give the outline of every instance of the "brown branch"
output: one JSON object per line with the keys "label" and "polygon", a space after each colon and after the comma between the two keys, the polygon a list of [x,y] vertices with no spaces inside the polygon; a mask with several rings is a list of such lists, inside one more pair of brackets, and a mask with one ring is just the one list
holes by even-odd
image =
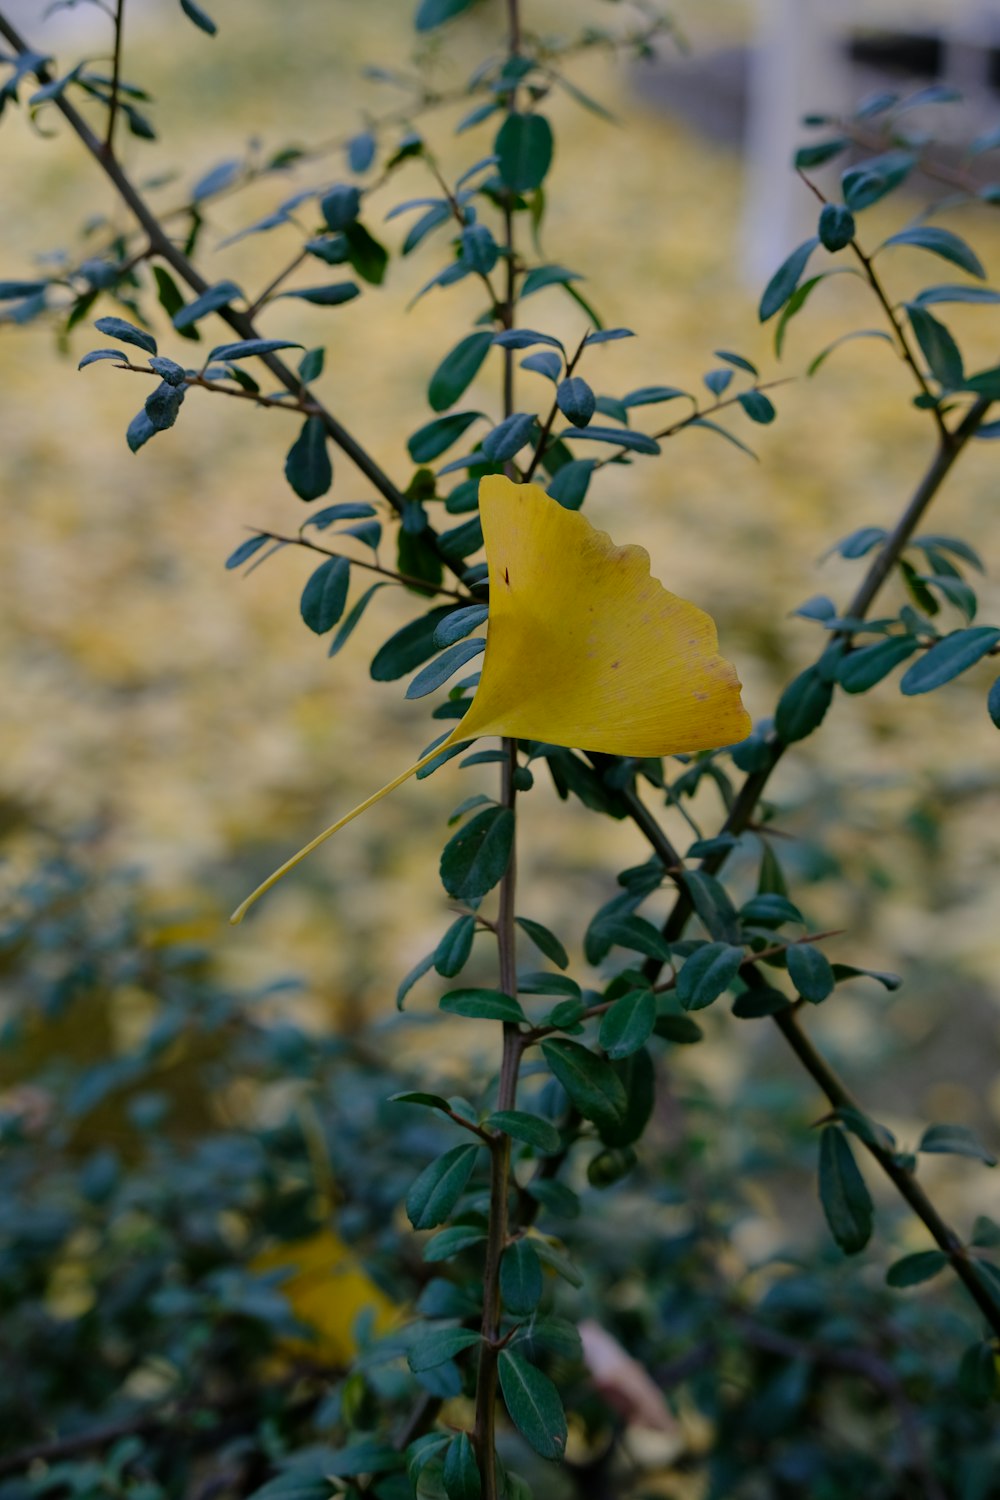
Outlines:
{"label": "brown branch", "polygon": [[267,529],[251,527],[252,533],[282,544],[302,547],[332,558],[344,558],[354,566],[373,572],[411,588],[420,590],[429,596],[443,595],[464,604],[471,604],[476,602],[471,595],[463,594],[440,585],[434,585],[425,580],[387,568],[377,563],[338,552],[301,535],[293,537]]}

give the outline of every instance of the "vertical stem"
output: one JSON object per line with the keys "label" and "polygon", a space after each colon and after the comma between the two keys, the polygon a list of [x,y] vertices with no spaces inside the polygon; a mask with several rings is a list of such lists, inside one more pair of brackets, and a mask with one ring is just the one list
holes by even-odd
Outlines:
{"label": "vertical stem", "polygon": [[[482,1333],[477,1379],[474,1439],[481,1478],[483,1500],[498,1500],[495,1454],[495,1419],[498,1377],[498,1349],[502,1308],[499,1281],[500,1263],[508,1239],[510,1175],[510,1137],[504,1133],[495,1135],[491,1147],[491,1178],[489,1224],[484,1270]],[[517,992],[515,925],[516,841],[500,889],[497,927],[500,988],[513,998]],[[515,1107],[519,1068],[523,1047],[520,1030],[516,1023],[504,1023],[502,1056],[497,1102],[500,1111]],[[502,804],[514,812],[516,793],[514,774],[517,763],[516,741],[506,738],[503,743],[506,752],[502,775]]]}
{"label": "vertical stem", "polygon": [[111,92],[104,150],[109,157],[114,156],[113,139],[119,108],[119,97],[125,0],[117,0],[114,27],[114,38]]}
{"label": "vertical stem", "polygon": [[[480,1354],[477,1375],[474,1441],[484,1500],[498,1500],[495,1429],[498,1377],[498,1348],[502,1311],[499,1277],[500,1263],[508,1238],[511,1148],[509,1135],[498,1133],[491,1146],[490,1212],[485,1262]],[[516,831],[509,861],[500,886],[497,929],[500,990],[513,998],[517,993],[515,907],[516,879]],[[514,1108],[523,1043],[518,1025],[504,1022],[497,1108],[504,1111]],[[514,327],[516,288],[513,210],[509,194],[503,211],[506,264],[505,300],[499,311],[505,329]],[[517,746],[515,739],[505,738],[500,803],[514,814],[516,799]],[[510,416],[514,409],[514,351],[504,349],[503,374],[503,416]],[[517,57],[521,44],[519,0],[508,0],[508,55]],[[516,89],[511,92],[507,109],[516,108]]]}

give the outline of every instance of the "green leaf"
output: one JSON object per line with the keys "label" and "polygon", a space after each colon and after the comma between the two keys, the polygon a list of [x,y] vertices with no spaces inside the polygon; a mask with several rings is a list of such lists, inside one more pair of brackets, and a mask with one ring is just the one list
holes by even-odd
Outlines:
{"label": "green leaf", "polygon": [[531,1447],[544,1458],[556,1460],[564,1455],[567,1436],[566,1420],[559,1394],[554,1384],[547,1377],[521,1357],[505,1348],[499,1355],[499,1381],[505,1404],[514,1425]]}
{"label": "green leaf", "polygon": [[328,652],[328,657],[332,657],[338,654],[354,631],[370,601],[379,590],[388,585],[380,582],[371,586],[365,593],[361,595],[351,609],[331,642]]}
{"label": "green leaf", "polygon": [[820,214],[818,230],[820,240],[824,247],[833,253],[846,247],[854,237],[856,228],[854,217],[846,206],[833,203],[826,203]]}
{"label": "green leaf", "polygon": [[446,931],[435,950],[434,959],[434,966],[438,974],[447,978],[455,977],[465,965],[471,953],[476,930],[476,918],[471,915],[462,915]]}
{"label": "green leaf", "polygon": [[650,988],[632,990],[616,1000],[602,1018],[599,1034],[600,1045],[610,1058],[615,1060],[629,1056],[643,1046],[652,1034],[656,1021],[656,997]]}
{"label": "green leaf", "polygon": [[893,342],[892,338],[882,330],[874,329],[864,329],[853,331],[843,335],[836,339],[828,345],[810,362],[806,372],[808,377],[815,375],[833,352],[846,343],[860,339],[875,338],[886,342],[892,346]]}
{"label": "green leaf", "polygon": [[595,460],[573,460],[560,468],[552,479],[547,488],[547,493],[566,509],[578,510],[585,499],[595,464]]}
{"label": "green leaf", "polygon": [[682,877],[691,897],[696,913],[711,937],[717,941],[735,944],[740,943],[740,926],[735,909],[725,889],[715,877],[700,871],[685,871]]}
{"label": "green leaf", "polygon": [[1000,1249],[1000,1225],[986,1215],[979,1215],[974,1222],[970,1245],[981,1248]]}
{"label": "green leaf", "polygon": [[338,184],[320,199],[320,211],[327,226],[332,231],[341,233],[356,222],[361,207],[361,193],[359,188],[352,184]]}
{"label": "green leaf", "polygon": [[889,675],[899,664],[910,657],[918,648],[918,641],[912,636],[895,637],[854,650],[842,659],[837,668],[837,682],[847,692],[853,694],[865,692]]}
{"label": "green leaf", "polygon": [[742,947],[721,942],[712,942],[696,950],[685,961],[679,973],[676,989],[678,999],[685,1010],[698,1010],[711,1004],[728,989],[739,972],[744,956]]}
{"label": "green leaf", "polygon": [[583,1277],[575,1264],[545,1239],[534,1239],[536,1252],[541,1260],[570,1285],[576,1288],[582,1287]]}
{"label": "green leaf", "polygon": [[935,690],[970,668],[1000,642],[1000,629],[982,626],[957,630],[938,641],[908,668],[900,683],[901,690],[907,697]]}
{"label": "green leaf", "polygon": [[243,296],[240,288],[233,281],[223,281],[208,288],[205,292],[183,307],[172,318],[174,328],[180,332],[184,332],[210,313],[227,306],[235,299]]}
{"label": "green leaf", "polygon": [[548,1066],[582,1115],[600,1127],[606,1125],[613,1129],[624,1117],[627,1105],[625,1090],[611,1065],[580,1044],[569,1040],[557,1039],[542,1041],[541,1048]]}
{"label": "green leaf", "polygon": [[269,538],[263,535],[256,535],[245,540],[230,554],[225,563],[225,569],[230,570],[238,568],[268,542]]}
{"label": "green leaf", "polygon": [[626,913],[613,913],[593,924],[599,931],[599,938],[608,946],[620,946],[664,962],[670,962],[671,950],[659,931],[652,923],[639,915]]}
{"label": "green leaf", "polygon": [[791,901],[779,893],[767,892],[751,898],[740,909],[740,920],[749,925],[772,927],[779,927],[788,922],[804,924],[801,912]]}
{"label": "green leaf", "polygon": [[421,1230],[435,1227],[446,1220],[464,1191],[473,1170],[479,1148],[475,1145],[463,1144],[447,1151],[428,1165],[420,1174],[409,1190],[406,1200],[406,1210],[414,1229]]}
{"label": "green leaf", "polygon": [[917,304],[925,306],[943,303],[997,304],[1000,300],[1000,292],[983,287],[961,284],[957,285],[941,285],[925,289],[912,300]]}
{"label": "green leaf", "polygon": [[892,150],[870,159],[861,166],[849,169],[842,174],[842,188],[846,203],[854,212],[858,212],[880,200],[901,185],[916,164],[918,158],[910,151]]}
{"label": "green leaf", "polygon": [[[424,1331],[407,1355],[407,1361],[412,1373],[420,1373],[437,1367],[480,1342],[480,1333],[460,1328],[445,1328]],[[461,1147],[456,1150],[475,1152],[476,1147]]]}
{"label": "green leaf", "polygon": [[961,389],[964,379],[964,368],[961,352],[949,330],[921,306],[913,302],[905,304],[911,327],[932,375],[946,392]]}
{"label": "green leaf", "polygon": [[775,407],[768,397],[761,392],[755,390],[740,394],[738,398],[739,403],[748,417],[754,422],[761,425],[767,425],[773,422],[776,416]]}
{"label": "green leaf", "polygon": [[884,249],[891,246],[906,245],[926,250],[954,264],[981,280],[986,280],[986,272],[981,262],[969,246],[954,232],[937,226],[921,225],[900,232],[887,239],[879,249]]}
{"label": "green leaf", "polygon": [[814,1005],[820,1003],[832,993],[835,985],[835,978],[830,964],[825,955],[817,948],[809,944],[791,944],[786,951],[788,973],[799,994]]}
{"label": "green leaf", "polygon": [[522,972],[518,977],[518,985],[521,992],[534,995],[561,995],[576,999],[581,998],[581,989],[575,980],[563,974],[553,974],[546,971]]}
{"label": "green leaf", "polygon": [[561,1138],[557,1129],[548,1121],[524,1111],[512,1110],[502,1110],[491,1113],[484,1122],[486,1126],[496,1129],[546,1155],[556,1154],[561,1148]]}
{"label": "green leaf", "polygon": [[997,1396],[998,1380],[995,1349],[992,1342],[985,1340],[968,1347],[964,1352],[959,1365],[958,1379],[959,1389],[967,1399],[978,1404],[984,1404]]}
{"label": "green leaf", "polygon": [[689,393],[680,388],[669,386],[648,386],[635,389],[622,398],[622,405],[627,409],[644,405],[657,404],[680,398],[694,399]]}
{"label": "green leaf", "polygon": [[207,34],[213,36],[217,34],[217,25],[203,9],[192,0],[180,0],[181,9],[186,16],[201,30]]}
{"label": "green leaf", "polygon": [[362,223],[352,223],[343,230],[347,247],[347,260],[354,270],[363,280],[372,285],[381,285],[384,280],[389,258],[387,250],[370,232]]}
{"label": "green leaf", "polygon": [[514,111],[508,114],[495,139],[494,150],[498,160],[498,170],[504,186],[512,193],[521,194],[534,191],[542,185],[551,164],[553,152],[553,134],[547,119],[540,114]]}
{"label": "green leaf", "polygon": [[[480,1500],[482,1492],[482,1483],[472,1442],[467,1432],[461,1432],[454,1437],[450,1443],[445,1457],[442,1480],[447,1500]],[[424,0],[425,6],[429,0]]]}
{"label": "green leaf", "polygon": [[[155,264],[152,269],[157,288],[158,299],[164,310],[171,319],[184,307],[183,297],[173,278],[166,269]],[[200,334],[196,327],[177,330],[184,338],[194,341],[200,341]]]}
{"label": "green leaf", "polygon": [[[46,281],[5,280],[0,282],[0,301],[16,300],[35,296],[45,291],[48,285]],[[110,318],[102,321],[120,323],[125,323],[120,319]],[[112,336],[121,336],[109,330],[102,330],[107,332]],[[132,324],[125,324],[127,328],[132,329]],[[135,342],[135,339],[127,339],[126,342]],[[100,328],[100,322],[94,325]],[[153,348],[151,352],[155,352],[155,342]],[[144,344],[139,347],[148,348]],[[140,329],[132,331],[138,333]]]}
{"label": "green leaf", "polygon": [[837,1126],[826,1126],[820,1135],[819,1189],[822,1206],[834,1238],[845,1254],[856,1254],[868,1243],[873,1227],[873,1204],[846,1137]]}
{"label": "green leaf", "polygon": [[153,428],[157,431],[167,430],[174,425],[181,405],[185,397],[185,389],[167,380],[161,382],[147,398],[144,404],[144,410]]}
{"label": "green leaf", "polygon": [[287,454],[284,470],[288,482],[293,490],[303,501],[310,502],[328,492],[333,483],[333,469],[327,445],[326,429],[322,418],[316,415],[307,417],[296,440]]}
{"label": "green leaf", "polygon": [[419,33],[432,30],[469,9],[476,0],[420,0],[415,19],[415,28]]}
{"label": "green leaf", "polygon": [[835,963],[831,967],[837,983],[860,977],[871,978],[883,986],[886,990],[894,991],[900,988],[903,982],[901,976],[890,972],[878,971],[842,963]]}
{"label": "green leaf", "polygon": [[531,439],[537,417],[532,413],[513,413],[498,423],[484,438],[482,444],[482,452],[490,461],[501,463],[512,459]]}
{"label": "green leaf", "polygon": [[322,375],[325,361],[325,349],[320,346],[309,350],[304,354],[298,365],[298,373],[302,382],[307,385],[315,381]]}
{"label": "green leaf", "polygon": [[481,414],[471,411],[451,414],[431,421],[412,434],[407,443],[409,453],[414,462],[420,464],[426,463],[438,457],[457,440]]}
{"label": "green leaf", "polygon": [[465,1250],[480,1244],[487,1238],[486,1231],[477,1225],[463,1224],[444,1229],[437,1234],[424,1248],[424,1261],[433,1264],[449,1259]]}
{"label": "green leaf", "polygon": [[920,1284],[934,1277],[949,1264],[949,1256],[940,1250],[933,1250],[906,1255],[893,1263],[888,1269],[886,1276],[887,1285],[897,1288],[904,1288]]}
{"label": "green leaf", "polygon": [[81,370],[94,363],[109,360],[113,360],[124,366],[128,361],[128,356],[124,350],[116,349],[99,349],[88,352],[80,361],[77,368]]}
{"label": "green leaf", "polygon": [[543,265],[532,269],[526,273],[519,292],[522,299],[550,286],[556,285],[568,286],[571,282],[584,279],[581,275],[557,265]]}
{"label": "green leaf", "polygon": [[338,306],[353,300],[361,293],[355,282],[345,281],[321,286],[293,289],[276,294],[280,297],[298,299],[315,306]]}
{"label": "green leaf", "polygon": [[562,970],[569,966],[569,957],[563,945],[550,930],[534,920],[522,917],[515,917],[515,921],[539,950]]}
{"label": "green leaf", "polygon": [[477,374],[488,354],[493,342],[493,335],[489,330],[470,334],[464,338],[443,359],[432,376],[428,388],[428,399],[432,410],[439,412],[444,411],[460,399]]}
{"label": "green leaf", "polygon": [[792,744],[809,736],[822,722],[833,699],[833,685],[824,679],[815,665],[800,673],[784,691],[778,703],[775,715],[775,729],[785,744]]}
{"label": "green leaf", "polygon": [[[848,137],[836,137],[825,141],[812,143],[797,150],[794,157],[794,165],[797,171],[807,171],[822,165],[834,158],[851,145]],[[825,205],[830,208],[837,205]]]}
{"label": "green leaf", "polygon": [[115,316],[106,316],[96,320],[94,325],[97,330],[124,343],[139,347],[149,354],[157,355],[157,343],[153,336],[122,318]]}
{"label": "green leaf", "polygon": [[996,678],[990,690],[987,699],[987,707],[990,718],[996,727],[1000,729],[1000,678]]}
{"label": "green leaf", "polygon": [[157,430],[143,408],[133,419],[126,432],[126,438],[128,446],[133,453],[138,452],[140,448],[154,436]]}
{"label": "green leaf", "polygon": [[301,616],[311,631],[321,635],[332,629],[342,616],[346,605],[350,579],[350,562],[344,558],[331,558],[316,569],[307,582],[302,594],[300,604]]}
{"label": "green leaf", "polygon": [[416,668],[436,653],[435,634],[438,625],[453,612],[453,606],[437,606],[425,615],[409,622],[391,636],[378,651],[372,661],[370,671],[372,678],[377,681],[396,681]]}
{"label": "green leaf", "polygon": [[522,1238],[507,1247],[502,1256],[500,1267],[500,1289],[505,1310],[516,1317],[526,1316],[533,1312],[541,1299],[543,1290],[543,1274],[541,1264],[530,1240]]}
{"label": "green leaf", "polygon": [[439,687],[467,662],[483,652],[487,643],[482,637],[461,640],[443,652],[420,671],[408,686],[405,695],[406,699],[416,699],[427,695]]}
{"label": "green leaf", "polygon": [[285,340],[254,338],[220,345],[214,348],[208,356],[206,363],[218,361],[232,361],[262,355],[283,349],[304,347],[299,343]]}
{"label": "green leaf", "polygon": [[448,894],[460,900],[471,901],[480,899],[501,880],[508,866],[513,844],[515,819],[512,809],[496,806],[477,814],[456,832],[445,846],[440,863],[441,879]]}
{"label": "green leaf", "polygon": [[405,976],[397,989],[396,1004],[398,1010],[402,1010],[406,996],[418,980],[432,968],[435,956],[433,952],[420,960]]}
{"label": "green leaf", "polygon": [[971,1130],[960,1125],[936,1124],[928,1127],[924,1132],[917,1148],[919,1152],[927,1154],[952,1154],[980,1160],[990,1167],[997,1166],[997,1157],[982,1144]]}
{"label": "green leaf", "polygon": [[813,237],[798,246],[776,271],[767,285],[761,299],[759,310],[759,320],[764,323],[782,309],[795,292],[808,262],[819,241],[818,237]]}
{"label": "green leaf", "polygon": [[596,402],[593,390],[582,378],[574,376],[562,380],[557,387],[556,398],[558,408],[569,422],[584,427],[588,424],[595,411]]}
{"label": "green leaf", "polygon": [[522,1008],[516,999],[500,991],[480,988],[464,988],[446,993],[439,1002],[439,1008],[445,1012],[467,1018],[494,1020],[516,1023],[525,1023],[527,1018]]}
{"label": "green leaf", "polygon": [[595,441],[615,445],[627,450],[652,455],[659,454],[661,450],[658,441],[643,433],[617,428],[590,425],[586,427],[569,426],[560,433],[561,439]]}

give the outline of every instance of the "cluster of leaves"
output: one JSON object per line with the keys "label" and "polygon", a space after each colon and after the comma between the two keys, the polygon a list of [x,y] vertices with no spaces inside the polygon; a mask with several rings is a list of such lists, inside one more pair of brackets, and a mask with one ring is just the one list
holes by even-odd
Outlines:
{"label": "cluster of leaves", "polygon": [[[818,1189],[835,1242],[850,1255],[869,1243],[874,1209],[851,1144],[859,1141],[915,1202],[920,1155],[948,1152],[996,1165],[990,1151],[958,1125],[930,1124],[913,1152],[847,1099],[806,1050],[796,1018],[859,977],[895,987],[897,978],[829,959],[790,894],[764,812],[754,827],[742,793],[823,722],[837,692],[867,692],[905,662],[903,695],[935,691],[1000,647],[1000,628],[974,624],[978,601],[964,569],[982,567],[976,551],[958,538],[867,527],[836,545],[845,558],[886,557],[910,600],[883,618],[869,620],[866,584],[846,611],[819,597],[800,610],[829,633],[825,647],[743,744],[670,762],[601,756],[530,740],[513,746],[512,789],[524,795],[546,769],[560,796],[596,814],[635,821],[655,852],[623,873],[587,927],[578,980],[560,938],[526,914],[519,932],[551,966],[521,970],[513,987],[456,983],[439,1000],[444,1016],[503,1024],[507,1053],[527,1064],[520,1106],[484,1087],[457,1098],[423,1086],[395,1094],[395,1118],[418,1109],[425,1123],[394,1130],[394,1162],[376,1145],[359,1230],[373,1233],[402,1193],[399,1168],[421,1166],[404,1197],[413,1231],[437,1230],[417,1263],[408,1242],[391,1247],[417,1285],[420,1322],[380,1340],[368,1336],[357,1371],[320,1407],[327,1425],[346,1429],[348,1446],[290,1455],[272,1435],[265,1455],[282,1471],[261,1493],[324,1498],[332,1474],[351,1495],[478,1497],[484,1468],[461,1407],[454,1427],[434,1424],[437,1404],[473,1396],[490,1367],[521,1446],[499,1489],[513,1500],[534,1492],[519,1472],[529,1449],[547,1461],[564,1456],[568,1432],[563,1392],[586,1427],[589,1396],[560,1375],[563,1360],[579,1373],[577,1334],[559,1307],[581,1276],[568,1252],[591,1195],[650,1170],[640,1151],[671,1050],[703,1039],[695,1014],[728,996],[737,1021],[771,1020],[786,1032],[835,1106],[820,1134]],[[115,361],[159,380],[127,431],[133,452],[176,422],[188,390],[201,389],[295,412],[301,421],[283,468],[293,492],[311,505],[334,485],[331,445],[346,449],[372,484],[378,500],[342,500],[310,513],[295,539],[255,533],[228,558],[233,570],[294,544],[329,554],[308,581],[299,605],[305,625],[339,652],[380,587],[408,588],[421,611],[380,646],[370,665],[375,682],[410,679],[408,698],[439,696],[433,721],[462,718],[479,678],[452,679],[481,651],[488,604],[476,491],[484,475],[539,478],[557,504],[579,509],[602,467],[655,458],[678,431],[701,428],[745,446],[715,415],[724,409],[761,426],[776,416],[755,365],[727,349],[703,378],[710,400],[672,383],[610,394],[595,387],[593,347],[631,337],[628,328],[605,328],[571,271],[544,252],[546,189],[556,155],[546,98],[563,81],[543,48],[520,47],[490,61],[471,78],[460,134],[490,125],[488,152],[450,183],[413,127],[388,143],[370,129],[347,142],[351,181],[312,184],[242,232],[267,232],[313,214],[296,256],[256,298],[228,280],[205,287],[191,267],[203,202],[247,178],[241,165],[224,164],[194,189],[186,247],[154,232],[140,256],[118,237],[101,256],[44,282],[0,285],[19,319],[53,308],[54,285],[70,289],[72,323],[106,297],[132,314],[100,316],[98,331],[147,357],[137,366],[118,347],[92,350],[81,363]],[[383,283],[392,253],[363,221],[369,184],[402,170],[418,173],[429,194],[399,203],[389,216],[417,213],[398,254],[438,247],[439,259],[420,296],[472,281],[483,289],[485,305],[428,376],[429,419],[408,436],[409,480],[398,488],[345,432],[314,389],[323,376],[323,346],[305,350],[294,372],[277,356],[298,343],[258,333],[256,315],[284,296],[327,309]],[[984,411],[1000,394],[997,370],[968,373],[952,333],[929,308],[953,302],[996,303],[977,255],[955,232],[920,219],[868,251],[859,238],[857,215],[904,185],[921,158],[895,141],[843,174],[843,202],[823,201],[817,232],[777,270],[762,298],[760,318],[778,317],[776,343],[833,266],[803,281],[814,252],[851,255],[886,321],[879,333],[908,364],[941,448],[932,476],[938,484],[967,439],[997,436]],[[718,1420],[716,1493],[729,1493],[767,1437],[801,1428],[824,1371],[865,1374],[828,1350],[868,1348],[862,1321],[834,1335],[814,1283],[780,1337],[739,1358],[764,1371],[764,1396],[740,1403],[716,1380],[704,1398]],[[498,931],[482,907],[509,871],[517,822],[510,798],[474,793],[456,807],[440,862],[441,883],[458,910],[434,948],[399,985],[399,1003],[424,974],[460,982],[481,935]],[[257,1301],[284,1310],[273,1290],[228,1277],[210,1257],[204,1287],[182,1256],[181,1289],[142,1281],[143,1310],[167,1320],[129,1344],[136,1370],[156,1357],[174,1370],[242,1368],[247,1357],[229,1325]],[[987,1331],[953,1340],[971,1448],[969,1496],[988,1457],[975,1405],[995,1394],[994,1341],[1000,1315],[995,1224],[982,1216],[966,1235],[894,1263],[889,1284],[910,1287],[952,1264],[973,1291]],[[242,1001],[222,1004],[195,985],[165,1029],[148,1032],[140,1057],[114,1058],[81,1084],[88,1109],[177,1041],[178,1012],[226,1037],[227,1066],[249,1040],[287,1074],[306,1067],[310,1050],[283,1029],[246,1028]],[[260,1167],[242,1200],[236,1156],[208,1150],[211,1187],[234,1215],[268,1220],[274,1191],[286,1211],[284,1177],[242,1139]],[[943,258],[972,281],[929,287],[898,307],[883,288],[880,256],[903,246]],[[788,1481],[844,1485],[899,1471],[844,1457],[800,1434],[781,1458]],[[705,1251],[706,1230],[681,1247],[649,1249],[662,1268],[685,1273],[677,1295],[692,1306],[683,1336],[720,1326],[718,1285],[704,1304],[693,1256]],[[161,352],[152,331],[154,295],[182,338],[215,314],[236,334],[195,369]],[[165,1158],[161,1198],[124,1200],[125,1223],[167,1233],[179,1199],[193,1208],[208,1191]],[[712,786],[719,793],[720,832],[697,835],[681,858],[642,797],[680,824],[695,794]],[[574,349],[540,315],[522,327],[520,304],[543,294],[570,298],[586,323]],[[52,80],[35,54],[15,62],[10,88],[34,71],[49,104],[100,84],[79,68]],[[483,1250],[497,1247],[500,1316],[494,1334],[483,1332]],[[416,1382],[427,1417],[418,1436],[397,1446],[388,1430]],[[492,360],[509,398],[489,412],[460,405]],[[299,264],[313,260],[352,269],[358,280],[287,287]],[[421,774],[458,755],[463,768],[510,762],[511,749],[450,747]],[[677,1300],[666,1293],[642,1333],[654,1343],[677,1336]],[[633,427],[634,412],[680,400],[685,415],[654,432]],[[857,142],[847,129],[799,158],[808,170]],[[417,26],[433,30],[469,6],[424,0]],[[907,1400],[903,1377],[881,1367],[883,1396]],[[862,110],[894,133],[903,104]],[[520,353],[534,395],[522,402],[513,378]],[[255,359],[280,383],[273,395],[245,368]],[[174,1348],[192,1309],[200,1332],[193,1345]],[[136,1130],[160,1125],[140,1090]],[[950,1414],[955,1391],[935,1375],[928,1383]],[[383,575],[350,602],[356,569]],[[668,1190],[656,1175],[640,1182],[647,1201]],[[965,623],[942,633],[936,620],[950,609]],[[209,33],[208,16],[182,0],[187,15]],[[276,1312],[271,1336],[291,1333]],[[331,1043],[338,1067],[356,1066]],[[1000,724],[996,684],[988,708]],[[174,272],[196,293],[186,302]],[[392,565],[381,551],[391,527]]]}
{"label": "cluster of leaves", "polygon": [[[7,892],[12,915],[0,937],[6,995],[0,1183],[5,1204],[0,1253],[6,1380],[0,1393],[0,1495],[9,1500],[66,1494],[155,1500],[214,1483],[240,1493],[326,1498],[335,1475],[348,1494],[450,1496],[471,1474],[468,1437],[435,1430],[399,1448],[383,1435],[419,1395],[459,1407],[472,1376],[487,1192],[477,1145],[450,1145],[463,1121],[510,1133],[518,1156],[527,1227],[506,1250],[500,1274],[510,1331],[500,1358],[501,1392],[527,1445],[504,1453],[535,1484],[531,1449],[553,1457],[563,1446],[560,1390],[581,1433],[565,1494],[594,1494],[597,1484],[627,1485],[613,1437],[619,1425],[614,1391],[596,1391],[581,1358],[578,1321],[596,1317],[668,1391],[682,1387],[717,1434],[709,1451],[686,1451],[684,1467],[703,1470],[717,1493],[748,1494],[768,1474],[830,1485],[862,1480],[888,1496],[936,1467],[961,1471],[963,1500],[980,1495],[997,1456],[986,1404],[993,1373],[972,1345],[956,1387],[946,1350],[965,1330],[955,1312],[862,1286],[825,1251],[813,1263],[779,1254],[762,1275],[735,1268],[729,1238],[755,1208],[756,1185],[801,1181],[810,1165],[797,1111],[775,1120],[773,1096],[746,1091],[734,1115],[698,1092],[684,1102],[686,1149],[659,1138],[632,1183],[613,1186],[628,1134],[619,1117],[581,1128],[573,1105],[593,1105],[569,1042],[552,1054],[560,1083],[533,1080],[531,1109],[484,1116],[470,1101],[404,1091],[381,1063],[377,1034],[337,1040],[309,1035],[276,1014],[276,986],[252,995],[227,992],[181,922],[151,927],[136,907],[133,882],[60,855]],[[324,1224],[325,1173],[336,1185],[338,1230],[400,1308],[399,1326],[377,1337],[366,1315],[339,1301],[332,1268],[327,1318],[304,1325],[288,1271]],[[262,1101],[279,1081],[287,1106],[233,1118],[226,1097],[250,1076]],[[889,1284],[909,1287],[939,1268],[918,1252],[891,1266]],[[985,1265],[1000,1241],[1000,1228],[982,1217],[973,1238]],[[144,1028],[112,1028],[108,1017],[138,999],[147,1014]],[[665,1234],[637,1204],[676,1205],[679,1227]],[[353,1367],[331,1353],[330,1326],[340,1319],[340,1340],[361,1344]],[[285,1246],[285,1266],[262,1268],[257,1252],[276,1240]],[[393,1221],[392,1208],[415,1173],[405,1201],[416,1235]],[[568,1160],[575,1191],[547,1169]],[[489,1098],[489,1079],[469,1078],[477,1099]],[[913,1436],[917,1408],[935,1418]],[[628,1086],[649,1100],[641,1069]],[[879,1447],[894,1428],[888,1461]]]}

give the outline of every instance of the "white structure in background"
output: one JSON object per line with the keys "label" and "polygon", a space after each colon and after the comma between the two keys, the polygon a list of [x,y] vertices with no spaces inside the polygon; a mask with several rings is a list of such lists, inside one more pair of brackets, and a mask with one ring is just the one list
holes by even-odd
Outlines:
{"label": "white structure in background", "polygon": [[802,137],[800,122],[804,114],[834,112],[853,104],[844,44],[852,30],[863,27],[912,29],[940,36],[945,47],[944,78],[971,95],[988,87],[989,47],[1000,47],[1000,0],[938,0],[932,7],[902,0],[755,0],[757,37],[750,58],[748,89],[746,196],[744,215],[744,266],[749,285],[761,285],[815,222],[815,206],[789,168],[795,145]]}

